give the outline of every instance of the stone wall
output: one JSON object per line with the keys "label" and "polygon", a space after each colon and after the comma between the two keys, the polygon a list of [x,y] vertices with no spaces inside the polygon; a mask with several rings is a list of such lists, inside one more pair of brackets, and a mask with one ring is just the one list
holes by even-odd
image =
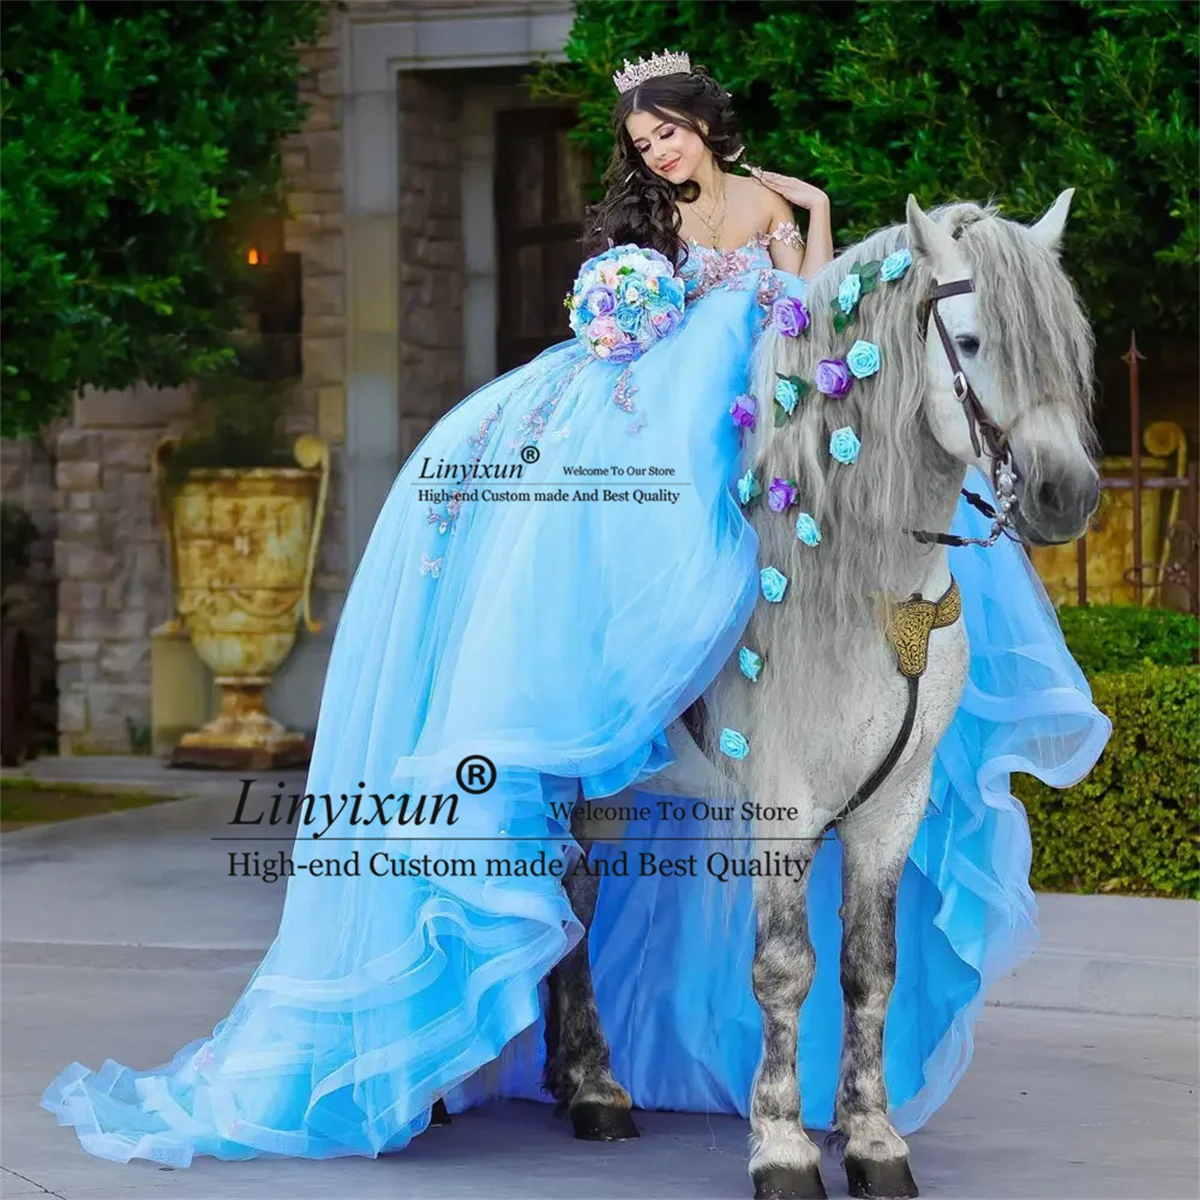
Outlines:
{"label": "stone wall", "polygon": [[20,506],[31,518],[39,533],[31,548],[32,566],[22,577],[1,579],[6,619],[29,634],[34,705],[31,731],[37,744],[48,747],[54,745],[57,716],[55,642],[56,630],[57,582],[54,571],[54,545],[57,520],[54,462],[43,440],[4,440],[0,440],[0,498]]}
{"label": "stone wall", "polygon": [[143,385],[119,393],[88,389],[76,400],[71,424],[57,435],[55,474],[58,510],[55,562],[59,583],[57,631],[60,754],[129,753],[148,733],[150,705],[150,631],[169,616],[171,603],[166,545],[149,463],[154,446],[165,433],[185,429],[194,402],[190,388],[156,389]]}
{"label": "stone wall", "polygon": [[403,72],[398,83],[401,176],[399,205],[400,349],[400,461],[406,460],[434,422],[463,397],[463,314],[464,268],[461,127],[464,80],[455,72]]}

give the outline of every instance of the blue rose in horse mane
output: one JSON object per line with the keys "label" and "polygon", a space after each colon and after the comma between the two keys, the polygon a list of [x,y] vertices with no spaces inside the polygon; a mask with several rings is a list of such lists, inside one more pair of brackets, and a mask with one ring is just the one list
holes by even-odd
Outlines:
{"label": "blue rose in horse mane", "polygon": [[861,297],[862,291],[862,282],[859,274],[850,274],[845,277],[838,290],[837,300],[842,312],[848,315],[853,312]]}
{"label": "blue rose in horse mane", "polygon": [[902,277],[912,264],[912,255],[906,247],[890,253],[882,262],[879,275],[881,280],[885,282],[890,282]]}
{"label": "blue rose in horse mane", "polygon": [[861,448],[861,441],[851,427],[843,427],[833,432],[830,439],[829,448],[831,456],[840,463],[847,465],[851,465],[857,461]]}
{"label": "blue rose in horse mane", "polygon": [[815,547],[821,542],[821,536],[818,524],[811,514],[805,512],[799,514],[795,523],[795,531],[797,539],[807,546]]}
{"label": "blue rose in horse mane", "polygon": [[799,398],[799,390],[795,382],[790,379],[782,378],[777,381],[774,393],[774,399],[789,416],[794,412]]}
{"label": "blue rose in horse mane", "polygon": [[879,348],[876,344],[859,338],[851,347],[847,353],[845,361],[848,368],[856,379],[865,379],[877,373],[881,365],[881,356]]}
{"label": "blue rose in horse mane", "polygon": [[788,580],[777,568],[770,566],[760,571],[760,585],[764,598],[772,603],[778,603],[782,600],[787,588]]}

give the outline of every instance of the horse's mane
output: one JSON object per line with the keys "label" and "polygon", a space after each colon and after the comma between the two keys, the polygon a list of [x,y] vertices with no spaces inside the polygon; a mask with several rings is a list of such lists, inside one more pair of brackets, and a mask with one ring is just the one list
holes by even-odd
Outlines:
{"label": "horse's mane", "polygon": [[[908,530],[945,528],[951,517],[963,469],[935,441],[922,407],[926,383],[925,348],[918,334],[918,304],[933,284],[932,268],[918,253],[906,274],[861,298],[856,321],[840,334],[833,330],[831,305],[844,278],[856,267],[908,245],[907,226],[901,224],[880,230],[845,251],[809,282],[805,300],[813,320],[806,335],[790,340],[770,331],[760,340],[752,370],[760,417],[748,455],[765,490],[773,476],[796,479],[800,502],[784,517],[760,503],[751,518],[760,538],[762,565],[775,565],[789,580],[789,606],[813,635],[838,642],[877,613],[880,601],[904,600],[927,573],[932,549],[915,542]],[[1068,402],[1085,423],[1091,395],[1092,336],[1069,281],[1053,253],[1043,248],[1026,227],[1000,218],[993,207],[959,202],[929,214],[956,237],[974,275],[981,328],[1004,331],[988,340],[1004,403],[994,414],[1003,422],[1046,398]],[[776,373],[811,380],[818,360],[843,356],[857,338],[878,344],[882,365],[877,375],[853,385],[845,399],[835,400],[810,390],[786,425],[773,428]],[[851,426],[863,444],[855,465],[843,467],[828,453],[831,432]],[[794,520],[804,510],[820,525],[822,543],[814,550],[795,539]]]}

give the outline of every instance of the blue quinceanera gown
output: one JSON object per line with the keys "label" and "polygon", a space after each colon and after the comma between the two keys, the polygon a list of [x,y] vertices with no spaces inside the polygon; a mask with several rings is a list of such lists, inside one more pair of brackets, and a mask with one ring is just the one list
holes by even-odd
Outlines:
{"label": "blue quinceanera gown", "polygon": [[[557,876],[486,877],[487,857],[529,862],[573,848],[565,815],[578,792],[598,798],[641,783],[671,760],[663,729],[705,689],[737,644],[758,595],[757,540],[734,495],[740,440],[729,405],[748,385],[748,360],[773,298],[803,291],[799,279],[773,270],[759,239],[733,252],[693,247],[683,267],[689,298],[684,325],[628,368],[594,359],[572,340],[480,389],[439,421],[398,476],[352,583],[333,646],[308,782],[312,794],[454,792],[457,763],[484,754],[497,766],[496,784],[482,796],[461,795],[452,839],[432,827],[352,825],[345,815],[327,836],[359,840],[324,845],[302,829],[292,852],[298,865],[362,848],[360,877],[292,877],[278,935],[228,1018],[161,1068],[138,1072],[109,1061],[95,1074],[73,1063],[48,1087],[42,1102],[96,1156],[186,1166],[196,1153],[234,1160],[267,1153],[318,1158],[397,1151],[425,1129],[436,1097],[458,1111],[487,1094],[538,1097],[545,976],[582,934]],[[970,679],[957,718],[938,749],[931,799],[900,888],[898,975],[886,1025],[886,1080],[898,1130],[917,1129],[946,1098],[971,1059],[971,1030],[989,984],[1027,954],[1036,935],[1027,822],[1009,792],[1009,772],[1024,770],[1062,787],[1085,775],[1109,733],[1063,643],[1052,611],[1020,548],[1003,540],[990,551],[951,550],[972,649]],[[753,939],[749,880],[731,881],[719,936],[702,916],[709,879],[644,876],[604,879],[590,943],[595,985],[616,1075],[639,1107],[746,1113],[762,1030],[749,979]],[[809,896],[818,972],[802,1016],[803,1118],[814,1128],[831,1124],[842,1020],[838,964],[839,845],[831,841],[816,855]],[[439,496],[438,463],[516,464],[531,445],[540,453],[521,483],[568,496],[560,501]],[[628,829],[627,849],[677,857],[700,823],[663,822],[656,818]],[[368,858],[382,850],[385,860],[474,858],[480,874],[438,878],[370,872]],[[571,476],[572,467],[624,467],[625,476]],[[978,533],[984,521],[964,505],[956,528]],[[466,490],[508,492],[510,484],[476,477]]]}

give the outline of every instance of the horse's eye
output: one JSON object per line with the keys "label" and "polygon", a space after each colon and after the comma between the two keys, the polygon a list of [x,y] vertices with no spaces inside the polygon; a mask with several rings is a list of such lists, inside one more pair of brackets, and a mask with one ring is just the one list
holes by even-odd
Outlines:
{"label": "horse's eye", "polygon": [[979,341],[977,337],[970,335],[966,335],[956,338],[956,343],[960,351],[967,357],[972,357],[977,354],[979,347]]}

